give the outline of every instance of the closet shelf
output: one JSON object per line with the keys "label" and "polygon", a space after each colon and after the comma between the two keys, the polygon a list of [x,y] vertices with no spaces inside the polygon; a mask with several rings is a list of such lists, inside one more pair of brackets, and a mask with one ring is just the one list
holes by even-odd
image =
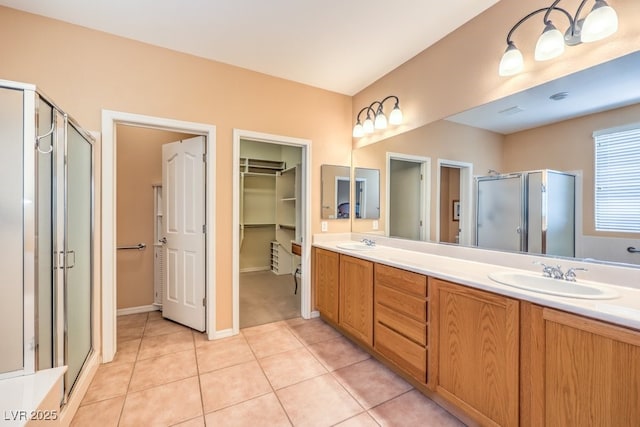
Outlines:
{"label": "closet shelf", "polygon": [[294,197],[290,197],[286,198],[282,198],[281,201],[296,201],[296,198]]}
{"label": "closet shelf", "polygon": [[248,228],[260,228],[269,227],[273,227],[276,225],[273,223],[244,223],[246,224],[242,224],[241,227]]}
{"label": "closet shelf", "polygon": [[278,227],[281,229],[291,230],[295,230],[296,228],[296,226],[295,225],[285,224],[278,224]]}

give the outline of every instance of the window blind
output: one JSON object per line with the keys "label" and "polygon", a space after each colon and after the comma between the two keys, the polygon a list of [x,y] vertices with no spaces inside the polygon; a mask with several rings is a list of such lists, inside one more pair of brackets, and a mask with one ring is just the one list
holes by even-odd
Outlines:
{"label": "window blind", "polygon": [[640,232],[640,123],[630,127],[606,130],[595,132],[593,136],[595,141],[595,220],[596,230],[605,231]]}

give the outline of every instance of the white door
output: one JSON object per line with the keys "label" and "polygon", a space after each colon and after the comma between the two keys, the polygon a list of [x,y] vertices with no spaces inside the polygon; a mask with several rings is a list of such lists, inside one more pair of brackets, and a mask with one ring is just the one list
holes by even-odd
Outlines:
{"label": "white door", "polygon": [[166,266],[165,288],[163,298],[163,317],[177,322],[199,331],[205,331],[205,258],[204,165],[204,137],[200,136],[163,145],[162,154],[162,177],[164,193],[164,213],[163,238]]}

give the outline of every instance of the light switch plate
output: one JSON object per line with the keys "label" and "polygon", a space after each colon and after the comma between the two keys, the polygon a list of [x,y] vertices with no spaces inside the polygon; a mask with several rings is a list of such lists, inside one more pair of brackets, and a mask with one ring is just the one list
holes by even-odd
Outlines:
{"label": "light switch plate", "polygon": [[379,224],[378,220],[374,220],[372,224],[373,231],[374,230],[378,230],[379,228]]}
{"label": "light switch plate", "polygon": [[323,232],[327,232],[328,230],[328,222],[326,221],[321,221],[321,231]]}

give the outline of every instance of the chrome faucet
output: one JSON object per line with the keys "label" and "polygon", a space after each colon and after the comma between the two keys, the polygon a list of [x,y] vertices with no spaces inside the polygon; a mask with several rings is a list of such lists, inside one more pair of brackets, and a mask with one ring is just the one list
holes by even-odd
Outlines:
{"label": "chrome faucet", "polygon": [[564,277],[566,281],[575,282],[576,280],[576,276],[575,272],[578,271],[589,271],[585,268],[583,268],[573,267],[568,269],[566,273],[565,272]]}
{"label": "chrome faucet", "polygon": [[367,246],[372,247],[376,245],[375,241],[371,239],[364,238],[360,241],[363,243]]}
{"label": "chrome faucet", "polygon": [[[560,280],[565,279],[565,274],[564,274],[560,265],[552,266],[537,261],[533,264],[542,265],[543,269],[542,273],[544,277],[547,277]],[[575,278],[575,273],[574,276]]]}

